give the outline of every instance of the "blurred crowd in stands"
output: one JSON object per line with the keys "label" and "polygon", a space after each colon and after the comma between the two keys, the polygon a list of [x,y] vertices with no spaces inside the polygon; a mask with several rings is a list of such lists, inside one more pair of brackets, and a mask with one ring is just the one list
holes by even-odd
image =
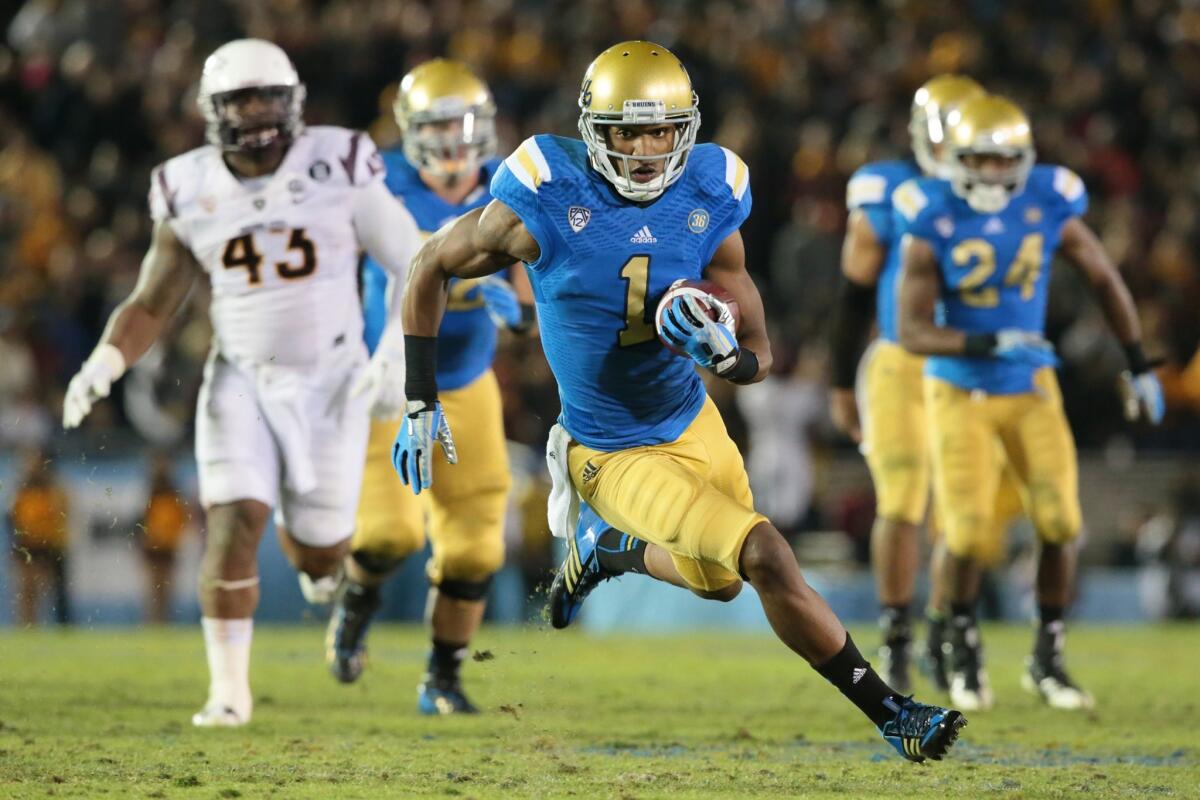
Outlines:
{"label": "blurred crowd in stands", "polygon": [[[702,101],[702,140],[715,140],[739,152],[751,166],[754,211],[744,230],[749,262],[768,302],[780,374],[740,396],[720,386],[737,438],[748,444],[756,482],[781,481],[775,513],[801,523],[811,512],[815,445],[841,447],[826,421],[824,332],[838,278],[846,179],[865,161],[906,155],[908,111],[913,90],[933,73],[963,72],[1024,105],[1032,119],[1040,159],[1067,164],[1085,177],[1092,199],[1088,219],[1129,281],[1142,315],[1150,354],[1162,356],[1171,415],[1161,431],[1129,430],[1120,418],[1114,382],[1123,358],[1084,286],[1067,270],[1056,270],[1049,329],[1060,351],[1068,412],[1081,448],[1127,445],[1186,454],[1200,449],[1200,5],[1162,0],[1093,0],[1071,4],[970,0],[952,14],[933,0],[705,0],[429,0],[24,0],[0,9],[0,444],[71,451],[102,441],[114,451],[148,442],[184,453],[190,449],[190,420],[209,333],[200,296],[164,343],[121,383],[119,402],[100,405],[78,438],[64,438],[58,428],[63,388],[96,340],[107,313],[131,288],[149,235],[145,195],[154,164],[203,143],[194,94],[203,58],[228,38],[270,38],[289,52],[308,87],[307,121],[366,128],[384,148],[397,140],[389,106],[398,77],[420,61],[442,54],[464,59],[488,79],[496,95],[503,148],[536,131],[574,135],[579,79],[593,54],[621,38],[650,38],[673,48],[687,65]],[[557,397],[537,344],[514,342],[499,358],[510,439],[539,449],[557,412]]]}

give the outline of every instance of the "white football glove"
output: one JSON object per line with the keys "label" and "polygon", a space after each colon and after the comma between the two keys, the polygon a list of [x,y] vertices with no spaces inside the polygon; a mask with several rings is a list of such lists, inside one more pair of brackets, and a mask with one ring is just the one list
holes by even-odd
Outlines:
{"label": "white football glove", "polygon": [[70,382],[64,398],[63,411],[63,425],[67,430],[77,427],[90,412],[96,401],[109,396],[112,384],[119,379],[126,369],[125,358],[117,347],[106,343],[97,347]]}
{"label": "white football glove", "polygon": [[363,396],[368,400],[370,417],[379,420],[390,420],[398,418],[405,409],[405,361],[401,336],[390,335],[391,329],[385,331],[374,353],[362,374],[351,389],[351,397]]}

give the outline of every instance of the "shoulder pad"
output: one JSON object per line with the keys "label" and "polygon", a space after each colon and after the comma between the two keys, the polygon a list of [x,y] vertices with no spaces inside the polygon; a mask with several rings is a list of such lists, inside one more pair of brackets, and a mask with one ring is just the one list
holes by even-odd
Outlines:
{"label": "shoulder pad", "polygon": [[169,159],[153,168],[151,174],[148,201],[151,216],[155,221],[176,218],[198,194],[211,168],[217,166],[220,158],[219,152],[210,145],[204,145]]}
{"label": "shoulder pad", "polygon": [[930,199],[920,184],[918,179],[910,179],[901,184],[892,194],[892,202],[895,209],[908,221],[914,221],[930,203]]}
{"label": "shoulder pad", "polygon": [[1078,174],[1066,167],[1058,166],[1054,168],[1052,185],[1055,191],[1071,204],[1077,201],[1084,195],[1086,189],[1084,183]]}
{"label": "shoulder pad", "polygon": [[335,174],[339,173],[352,186],[365,185],[385,173],[384,163],[374,142],[366,132],[335,126],[309,126],[305,130],[301,137],[310,137],[311,156],[332,163]]}
{"label": "shoulder pad", "polygon": [[725,181],[734,199],[740,201],[749,186],[749,170],[743,160],[735,153],[727,148],[721,147],[725,158]]}
{"label": "shoulder pad", "polygon": [[541,146],[548,137],[544,135],[536,135],[526,139],[516,150],[505,159],[503,163],[518,181],[530,191],[536,193],[542,184],[550,182],[554,176]]}

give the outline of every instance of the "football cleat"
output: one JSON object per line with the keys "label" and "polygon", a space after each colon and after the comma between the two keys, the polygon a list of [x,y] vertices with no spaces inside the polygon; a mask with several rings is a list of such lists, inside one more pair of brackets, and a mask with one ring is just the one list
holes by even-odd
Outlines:
{"label": "football cleat", "polygon": [[460,682],[457,678],[453,679],[440,678],[427,674],[424,680],[418,687],[418,711],[424,715],[475,714],[479,713],[479,709],[471,703],[463,691]]}
{"label": "football cleat", "polygon": [[968,625],[953,624],[948,651],[949,672],[948,676],[950,699],[954,705],[967,711],[987,710],[993,707],[994,699],[983,663],[983,649],[977,626],[972,622]]}
{"label": "football cleat", "polygon": [[900,755],[913,762],[921,763],[928,759],[941,760],[957,739],[959,732],[967,723],[966,718],[957,710],[922,704],[908,696],[897,700],[886,700],[886,705],[895,711],[895,716],[879,728],[881,735]]}
{"label": "football cleat", "polygon": [[369,589],[348,583],[338,598],[328,624],[326,638],[326,660],[333,675],[341,683],[353,683],[361,676],[366,660],[366,639],[372,616],[380,602],[378,589]]}
{"label": "football cleat", "polygon": [[244,717],[238,714],[232,707],[218,703],[211,702],[192,716],[192,724],[196,727],[239,727],[245,725],[249,720],[249,714]]}
{"label": "football cleat", "polygon": [[559,629],[569,626],[575,618],[588,594],[603,581],[621,574],[604,570],[596,554],[597,543],[601,535],[611,527],[587,505],[583,503],[574,537],[568,540],[568,552],[551,585],[549,604],[550,620],[553,627]]}
{"label": "football cleat", "polygon": [[1047,659],[1040,659],[1032,656],[1027,659],[1026,668],[1021,680],[1023,689],[1039,696],[1051,707],[1066,710],[1088,710],[1094,708],[1095,702],[1091,694],[1077,685],[1066,672],[1060,655]]}

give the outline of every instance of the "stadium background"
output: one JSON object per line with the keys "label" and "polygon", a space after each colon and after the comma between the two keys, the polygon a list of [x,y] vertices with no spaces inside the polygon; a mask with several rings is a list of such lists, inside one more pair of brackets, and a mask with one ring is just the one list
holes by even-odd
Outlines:
{"label": "stadium background", "polygon": [[[1068,413],[1081,448],[1087,541],[1080,613],[1112,619],[1196,613],[1200,563],[1200,355],[1200,270],[1195,257],[1200,238],[1200,8],[1163,2],[975,2],[959,4],[957,15],[934,2],[511,2],[124,0],[29,0],[0,9],[0,500],[5,510],[22,486],[25,454],[38,449],[70,496],[67,581],[76,622],[137,619],[146,578],[141,555],[151,452],[168,456],[181,494],[195,498],[190,425],[208,334],[203,297],[196,298],[160,350],[129,375],[79,432],[64,434],[58,426],[64,385],[93,346],[109,310],[130,290],[149,235],[145,196],[151,166],[203,142],[194,91],[204,56],[222,42],[245,35],[270,38],[288,50],[308,88],[307,121],[367,128],[383,147],[395,140],[389,100],[399,75],[426,58],[446,54],[474,64],[496,92],[503,152],[534,131],[574,135],[578,79],[592,55],[616,40],[644,36],[671,46],[688,66],[701,99],[702,138],[739,151],[751,168],[756,207],[745,229],[749,264],[766,298],[781,370],[769,382],[750,389],[712,388],[746,450],[759,503],[794,536],[801,555],[841,613],[860,619],[875,613],[863,562],[871,516],[870,486],[860,458],[827,422],[824,330],[837,281],[846,178],[862,162],[906,153],[908,104],[915,87],[937,71],[964,71],[1030,110],[1040,159],[1069,165],[1084,177],[1093,195],[1089,218],[1135,293],[1151,353],[1163,355],[1170,413],[1161,430],[1131,429],[1121,420],[1113,384],[1122,356],[1083,286],[1067,271],[1056,271],[1049,327],[1063,360],[1062,378]],[[553,384],[536,343],[512,342],[498,363],[518,480],[510,523],[510,566],[498,582],[492,618],[514,620],[527,614],[526,598],[555,562],[541,517],[541,445],[558,408]],[[599,595],[590,622],[597,626],[762,622],[752,603],[712,609],[634,579]],[[263,618],[293,620],[304,614],[294,580],[269,536],[264,542]],[[999,570],[994,609],[1019,617],[1029,581],[1029,532],[1017,526],[1013,565]],[[175,568],[173,618],[195,620],[192,577],[199,544],[194,523]],[[393,616],[419,615],[422,578],[415,558],[389,601]],[[15,592],[9,558],[0,559],[0,604]]]}

